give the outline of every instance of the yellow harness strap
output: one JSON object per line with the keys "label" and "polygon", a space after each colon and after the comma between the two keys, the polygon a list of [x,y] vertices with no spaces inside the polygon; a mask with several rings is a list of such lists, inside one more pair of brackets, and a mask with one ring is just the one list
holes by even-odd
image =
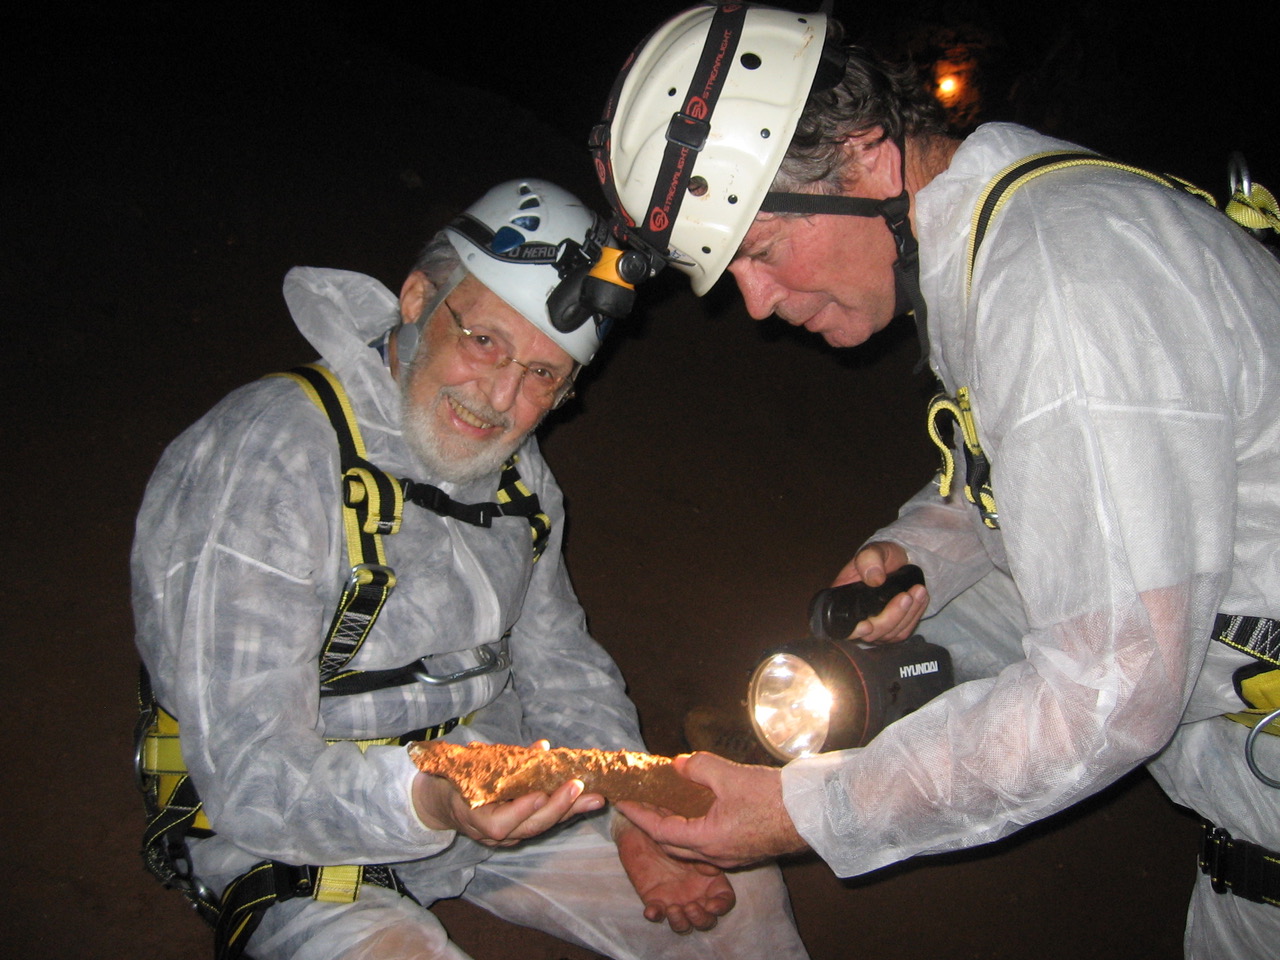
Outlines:
{"label": "yellow harness strap", "polygon": [[999,529],[999,517],[990,480],[990,464],[982,449],[970,403],[968,387],[960,387],[954,399],[943,394],[937,395],[930,403],[927,416],[927,428],[929,436],[941,452],[943,463],[936,478],[940,494],[944,499],[950,496],[956,469],[955,459],[950,446],[943,434],[941,420],[948,416],[952,417],[961,434],[966,460],[966,480],[964,489],[966,498],[978,507],[984,524],[991,529]]}
{"label": "yellow harness strap", "polygon": [[[1251,705],[1247,710],[1225,715],[1230,719],[1252,728],[1257,726],[1262,719],[1280,709],[1280,670],[1272,669],[1243,680],[1238,684],[1242,698]],[[1280,717],[1262,728],[1262,732],[1280,736]]]}
{"label": "yellow harness strap", "polygon": [[[1018,160],[1001,170],[984,188],[973,210],[967,247],[965,290],[966,300],[971,294],[976,257],[991,223],[1015,190],[1046,173],[1083,166],[1092,166],[1124,171],[1196,196],[1216,208],[1217,204],[1212,195],[1180,178],[1152,172],[1139,167],[1110,160],[1096,154],[1071,151],[1045,151]],[[978,507],[984,524],[990,529],[999,529],[999,516],[990,480],[991,464],[981,447],[967,387],[960,387],[955,398],[939,394],[930,404],[927,419],[928,434],[942,452],[943,463],[938,475],[940,493],[945,498],[949,496],[956,468],[954,457],[940,430],[939,417],[945,413],[952,415],[961,430],[968,469],[965,490],[966,498]],[[1247,196],[1241,188],[1228,204],[1226,213],[1240,225],[1250,228],[1265,227],[1280,229],[1275,199],[1262,186],[1252,185]]]}
{"label": "yellow harness strap", "polygon": [[387,565],[381,537],[399,532],[402,521],[405,494],[399,482],[369,462],[353,409],[339,379],[323,365],[308,364],[286,372],[268,375],[293,379],[320,410],[326,414],[337,436],[342,474],[343,507],[342,512],[350,572],[321,652],[321,684],[339,672],[358,652],[396,584],[395,572]]}
{"label": "yellow harness strap", "polygon": [[1224,211],[1231,219],[1243,227],[1252,231],[1270,230],[1280,233],[1280,208],[1274,195],[1266,188],[1258,184],[1251,184],[1247,194],[1243,188],[1237,190],[1227,202]]}

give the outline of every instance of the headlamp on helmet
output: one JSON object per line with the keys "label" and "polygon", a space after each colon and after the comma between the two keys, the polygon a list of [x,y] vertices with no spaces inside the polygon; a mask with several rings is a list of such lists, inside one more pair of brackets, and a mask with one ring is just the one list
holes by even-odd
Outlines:
{"label": "headlamp on helmet", "polygon": [[546,180],[527,179],[510,181],[493,188],[446,227],[445,234],[458,253],[464,269],[561,347],[580,365],[591,361],[613,320],[623,318],[629,310],[635,290],[624,287],[614,292],[616,271],[601,267],[609,237],[609,228],[573,195]]}

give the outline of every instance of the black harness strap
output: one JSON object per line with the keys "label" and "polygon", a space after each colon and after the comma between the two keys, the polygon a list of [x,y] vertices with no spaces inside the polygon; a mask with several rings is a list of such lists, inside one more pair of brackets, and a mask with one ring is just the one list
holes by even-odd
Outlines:
{"label": "black harness strap", "polygon": [[1249,654],[1275,667],[1280,667],[1280,620],[1264,618],[1219,614],[1214,623],[1213,634],[1215,639],[1235,649]]}
{"label": "black harness strap", "polygon": [[535,562],[542,556],[550,529],[550,519],[542,510],[538,498],[524,483],[517,469],[519,454],[513,454],[503,465],[497,495],[498,501],[470,504],[460,503],[435,486],[408,479],[401,480],[404,499],[432,512],[477,526],[489,528],[495,518],[504,516],[524,518],[530,524]]}
{"label": "black harness strap", "polygon": [[1235,838],[1227,831],[1206,820],[1202,820],[1202,836],[1199,860],[1200,871],[1209,876],[1213,890],[1220,894],[1229,892],[1248,900],[1280,907],[1280,853],[1250,842]]}
{"label": "black harness strap", "polygon": [[267,909],[277,903],[297,898],[329,899],[326,889],[335,890],[334,902],[350,902],[358,898],[360,886],[367,884],[382,886],[419,903],[403,885],[393,870],[386,866],[338,867],[293,866],[276,861],[261,861],[229,884],[222,897],[222,907],[214,926],[214,960],[235,960],[241,956],[250,938],[259,925]]}

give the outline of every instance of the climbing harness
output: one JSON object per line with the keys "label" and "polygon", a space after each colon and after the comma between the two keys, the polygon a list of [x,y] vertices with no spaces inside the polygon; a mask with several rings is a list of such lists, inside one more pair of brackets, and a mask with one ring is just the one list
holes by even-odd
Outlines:
{"label": "climbing harness", "polygon": [[[486,528],[500,516],[524,517],[530,526],[534,563],[541,557],[550,533],[550,520],[519,475],[515,454],[502,466],[496,503],[461,504],[430,484],[392,478],[369,461],[349,399],[336,375],[315,363],[274,375],[293,379],[329,419],[337,437],[342,480],[343,520],[350,568],[318,661],[321,697],[342,696],[413,683],[448,684],[510,667],[509,631],[495,644],[478,647],[479,664],[442,677],[429,674],[426,656],[402,668],[373,671],[346,670],[346,664],[358,653],[396,584],[395,572],[387,565],[381,537],[399,532],[405,500],[438,514]],[[167,887],[180,890],[214,929],[215,959],[232,960],[240,956],[266,910],[274,904],[302,896],[336,904],[355,901],[362,885],[372,883],[412,898],[389,865],[309,866],[264,860],[228,884],[220,897],[194,874],[186,840],[214,836],[181,754],[178,721],[157,703],[144,667],[139,680],[139,719],[135,739],[135,774],[148,814],[141,855],[148,870]],[[365,739],[329,739],[328,743],[353,742],[361,749],[440,738],[471,718],[460,717],[394,737]]]}
{"label": "climbing harness", "polygon": [[[968,242],[965,284],[966,299],[971,295],[973,273],[978,252],[993,219],[1015,190],[1045,173],[1087,165],[1125,171],[1196,196],[1216,208],[1214,196],[1178,177],[1151,172],[1136,166],[1113,161],[1094,153],[1070,151],[1045,151],[1016,161],[997,174],[986,186],[975,205]],[[960,430],[966,461],[965,496],[979,511],[985,527],[999,529],[999,516],[991,483],[992,464],[981,448],[968,387],[959,387],[954,398],[942,393],[933,398],[927,412],[927,433],[940,450],[943,462],[936,478],[941,496],[949,497],[955,474],[955,459],[944,427],[949,417]],[[1266,228],[1280,232],[1280,217],[1275,198],[1265,188],[1250,181],[1243,160],[1234,155],[1230,170],[1232,196],[1224,212],[1235,222],[1256,235]]]}
{"label": "climbing harness", "polygon": [[[1269,787],[1280,788],[1280,780],[1260,768],[1254,751],[1259,733],[1280,734],[1280,620],[1219,614],[1214,624],[1213,639],[1256,657],[1256,662],[1235,671],[1235,689],[1248,709],[1224,716],[1251,727],[1244,746],[1245,761],[1254,777]],[[1216,893],[1229,893],[1256,902],[1280,906],[1280,854],[1236,837],[1205,819],[1198,862]],[[1032,156],[1006,167],[987,186],[974,209],[968,245],[965,284],[966,298],[971,294],[975,258],[993,217],[998,213],[1012,191],[1044,173],[1088,164],[1123,170],[1187,192],[1217,206],[1212,196],[1184,181],[1105,159],[1095,154],[1052,151]],[[939,493],[948,497],[955,467],[954,456],[938,430],[939,417],[949,413],[960,427],[966,460],[966,497],[979,508],[985,526],[998,528],[998,514],[989,481],[992,465],[981,451],[967,387],[960,387],[954,399],[941,395],[931,403],[928,416],[929,435],[943,452],[943,466],[939,473]],[[1223,212],[1260,240],[1265,230],[1280,232],[1280,217],[1275,198],[1264,187],[1251,183],[1242,159],[1235,155],[1230,166],[1231,196]]]}

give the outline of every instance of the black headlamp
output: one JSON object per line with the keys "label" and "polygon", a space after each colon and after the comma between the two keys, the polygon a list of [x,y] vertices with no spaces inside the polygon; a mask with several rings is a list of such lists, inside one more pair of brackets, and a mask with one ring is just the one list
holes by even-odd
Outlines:
{"label": "black headlamp", "polygon": [[821,591],[812,599],[810,611],[810,638],[767,651],[751,675],[748,693],[749,712],[756,736],[771,755],[782,762],[827,751],[865,746],[887,725],[917,709],[954,684],[952,665],[948,651],[917,636],[898,643],[870,645],[846,639],[858,622],[881,611],[887,602],[924,578],[918,567],[908,566],[897,571],[876,589],[859,582]]}
{"label": "black headlamp", "polygon": [[554,328],[566,333],[575,330],[590,319],[595,318],[602,324],[628,316],[634,304],[637,284],[657,273],[664,263],[656,262],[649,252],[639,249],[624,249],[621,240],[614,240],[615,227],[598,222],[597,227],[582,245],[567,249],[557,264],[562,279],[547,299],[548,312]]}

